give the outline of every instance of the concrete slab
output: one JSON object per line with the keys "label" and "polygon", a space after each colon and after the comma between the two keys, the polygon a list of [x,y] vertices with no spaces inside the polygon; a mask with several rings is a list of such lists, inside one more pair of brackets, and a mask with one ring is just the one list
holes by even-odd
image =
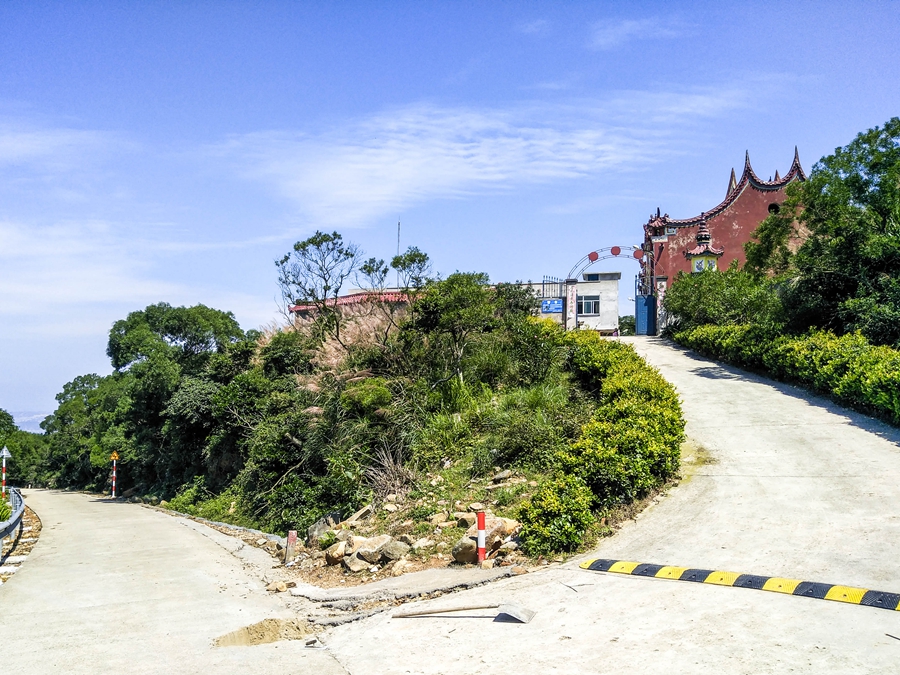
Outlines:
{"label": "concrete slab", "polygon": [[99,500],[82,494],[29,490],[25,501],[40,515],[44,525],[39,542],[17,574],[0,588],[0,634],[3,644],[3,672],[40,675],[64,673],[92,675],[105,672],[145,674],[255,673],[276,675],[313,672],[329,675],[346,672],[328,650],[306,650],[301,640],[246,647],[212,647],[214,638],[267,618],[289,618],[293,616],[278,599],[266,593],[254,569],[250,573],[243,562],[186,522],[136,505]]}

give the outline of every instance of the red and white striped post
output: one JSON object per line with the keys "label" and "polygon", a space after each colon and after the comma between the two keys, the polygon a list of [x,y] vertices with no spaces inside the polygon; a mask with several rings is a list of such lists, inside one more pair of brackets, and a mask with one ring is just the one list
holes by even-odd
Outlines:
{"label": "red and white striped post", "polygon": [[0,494],[4,500],[6,496],[6,460],[11,457],[11,454],[5,445],[0,452],[0,457],[2,457],[2,486]]}
{"label": "red and white striped post", "polygon": [[485,560],[486,556],[486,539],[485,530],[486,526],[485,519],[485,512],[479,511],[477,514],[477,559],[479,564]]}
{"label": "red and white striped post", "polygon": [[111,456],[111,459],[113,463],[112,472],[112,498],[115,499],[116,497],[116,490],[117,468],[117,461],[119,457],[118,453],[114,451]]}

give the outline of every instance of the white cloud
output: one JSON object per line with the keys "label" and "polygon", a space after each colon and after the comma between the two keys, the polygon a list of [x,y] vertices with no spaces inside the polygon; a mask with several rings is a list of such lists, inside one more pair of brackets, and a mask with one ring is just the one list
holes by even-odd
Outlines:
{"label": "white cloud", "polygon": [[537,34],[546,31],[549,27],[549,22],[544,19],[530,21],[521,23],[517,25],[516,30],[524,34]]}
{"label": "white cloud", "polygon": [[542,184],[599,175],[607,171],[645,166],[675,152],[687,125],[746,105],[750,97],[740,86],[678,92],[623,92],[606,101],[583,101],[562,105],[521,105],[508,109],[455,108],[421,104],[391,110],[318,134],[283,131],[267,131],[232,137],[228,142],[212,149],[217,159],[225,159],[242,176],[268,184],[297,205],[302,216],[316,226],[361,226],[429,199],[456,198],[474,194],[499,193],[530,184]]}
{"label": "white cloud", "polygon": [[8,121],[0,121],[0,166],[11,165],[37,164],[47,169],[59,169],[72,168],[75,163],[86,161],[85,153],[95,153],[109,148],[113,138],[108,134],[96,131],[61,128],[44,128]]}
{"label": "white cloud", "polygon": [[603,21],[595,23],[592,27],[588,46],[593,49],[604,50],[612,49],[619,46],[632,39],[671,38],[683,33],[683,27],[675,22],[666,22],[656,17],[636,20],[628,19],[616,21]]}

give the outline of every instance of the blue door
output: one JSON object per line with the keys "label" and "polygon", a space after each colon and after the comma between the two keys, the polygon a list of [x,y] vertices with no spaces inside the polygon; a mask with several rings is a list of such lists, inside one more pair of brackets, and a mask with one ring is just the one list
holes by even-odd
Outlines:
{"label": "blue door", "polygon": [[639,295],[635,297],[635,331],[636,335],[656,335],[657,326],[656,325],[657,316],[656,301],[656,296],[650,295]]}

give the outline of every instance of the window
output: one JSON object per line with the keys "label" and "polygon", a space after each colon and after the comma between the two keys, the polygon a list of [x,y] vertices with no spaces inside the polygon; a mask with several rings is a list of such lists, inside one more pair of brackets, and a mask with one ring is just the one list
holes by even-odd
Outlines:
{"label": "window", "polygon": [[578,296],[577,307],[577,311],[578,315],[595,315],[600,313],[600,305],[599,296]]}
{"label": "window", "polygon": [[599,273],[589,273],[585,275],[585,280],[588,281],[599,281],[600,277]]}

